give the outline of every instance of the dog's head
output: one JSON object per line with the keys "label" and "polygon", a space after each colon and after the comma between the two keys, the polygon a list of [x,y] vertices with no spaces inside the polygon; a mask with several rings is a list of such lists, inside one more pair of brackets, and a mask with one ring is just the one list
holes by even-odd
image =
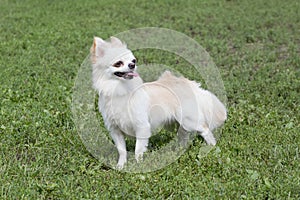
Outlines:
{"label": "dog's head", "polygon": [[93,44],[91,48],[91,61],[93,65],[93,69],[94,73],[100,72],[100,70],[102,74],[103,72],[111,78],[117,79],[128,80],[132,79],[138,75],[136,71],[136,64],[137,60],[129,49],[127,49],[127,46],[123,43],[116,37],[111,37],[109,41],[105,41],[98,37],[94,37]]}

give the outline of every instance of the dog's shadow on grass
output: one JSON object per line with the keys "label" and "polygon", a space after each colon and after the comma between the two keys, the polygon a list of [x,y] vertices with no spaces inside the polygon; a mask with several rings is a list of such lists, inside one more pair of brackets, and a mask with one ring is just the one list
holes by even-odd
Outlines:
{"label": "dog's shadow on grass", "polygon": [[[177,132],[179,125],[178,123],[171,123],[173,124],[169,124],[163,127],[158,130],[154,131],[153,135],[150,137],[149,141],[148,150],[149,152],[158,150],[170,142],[175,138],[173,137],[177,137]],[[135,145],[136,139],[133,137],[126,137],[126,141],[127,151],[134,152],[135,150]]]}

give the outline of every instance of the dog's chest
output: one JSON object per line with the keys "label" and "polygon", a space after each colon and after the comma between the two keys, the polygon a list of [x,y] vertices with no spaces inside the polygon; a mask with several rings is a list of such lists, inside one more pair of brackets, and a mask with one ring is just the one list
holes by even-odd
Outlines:
{"label": "dog's chest", "polygon": [[99,99],[99,109],[103,117],[105,124],[107,127],[109,129],[116,126],[118,127],[124,132],[129,133],[127,132],[132,132],[132,121],[130,117],[130,114],[128,106],[128,96],[124,95],[126,96],[118,97],[110,97],[100,96]]}

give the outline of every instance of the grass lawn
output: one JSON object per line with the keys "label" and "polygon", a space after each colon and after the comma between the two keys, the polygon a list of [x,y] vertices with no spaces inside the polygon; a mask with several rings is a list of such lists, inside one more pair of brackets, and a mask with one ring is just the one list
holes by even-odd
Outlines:
{"label": "grass lawn", "polygon": [[[222,1],[218,0],[152,1],[144,0],[104,1],[44,1],[30,0],[18,1],[0,0],[0,189],[0,199],[172,199],[300,199],[300,111],[300,3],[294,0],[284,0]],[[205,157],[199,158],[199,144],[202,140],[198,137],[185,154],[172,164],[158,171],[143,174],[123,173],[109,168],[92,156],[86,149],[76,131],[71,112],[72,90],[76,76],[81,64],[88,54],[94,35],[105,38],[127,30],[141,27],[162,27],[179,31],[194,39],[206,49],[218,67],[226,89],[228,101],[228,119],[224,126],[222,135],[216,147]],[[140,62],[161,63],[171,66],[177,63],[169,56],[158,56],[152,51],[139,52]]]}

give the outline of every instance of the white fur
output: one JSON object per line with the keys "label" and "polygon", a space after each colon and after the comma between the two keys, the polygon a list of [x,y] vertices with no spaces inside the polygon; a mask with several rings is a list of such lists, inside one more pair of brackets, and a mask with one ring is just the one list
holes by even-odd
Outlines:
{"label": "white fur", "polygon": [[[148,83],[143,83],[142,79],[138,76],[131,79],[127,79],[114,75],[116,71],[126,72],[130,71],[128,64],[135,58],[131,51],[117,38],[112,37],[109,43],[95,36],[93,45],[91,49],[91,59],[93,67],[93,84],[95,88],[99,93],[99,109],[102,114],[105,124],[110,133],[119,153],[119,158],[117,167],[122,168],[127,160],[127,153],[124,135],[130,135],[136,137],[136,146],[135,153],[137,161],[141,160],[143,154],[147,149],[148,141],[151,136],[151,131],[167,122],[175,120],[179,122],[185,131],[197,131],[209,145],[216,145],[216,140],[211,131],[217,127],[223,124],[227,117],[226,110],[223,104],[210,92],[200,88],[200,84],[182,77],[177,77],[168,72],[163,73],[161,77],[156,81]],[[121,60],[124,65],[114,68],[113,64]],[[136,73],[136,68],[131,72]]]}

